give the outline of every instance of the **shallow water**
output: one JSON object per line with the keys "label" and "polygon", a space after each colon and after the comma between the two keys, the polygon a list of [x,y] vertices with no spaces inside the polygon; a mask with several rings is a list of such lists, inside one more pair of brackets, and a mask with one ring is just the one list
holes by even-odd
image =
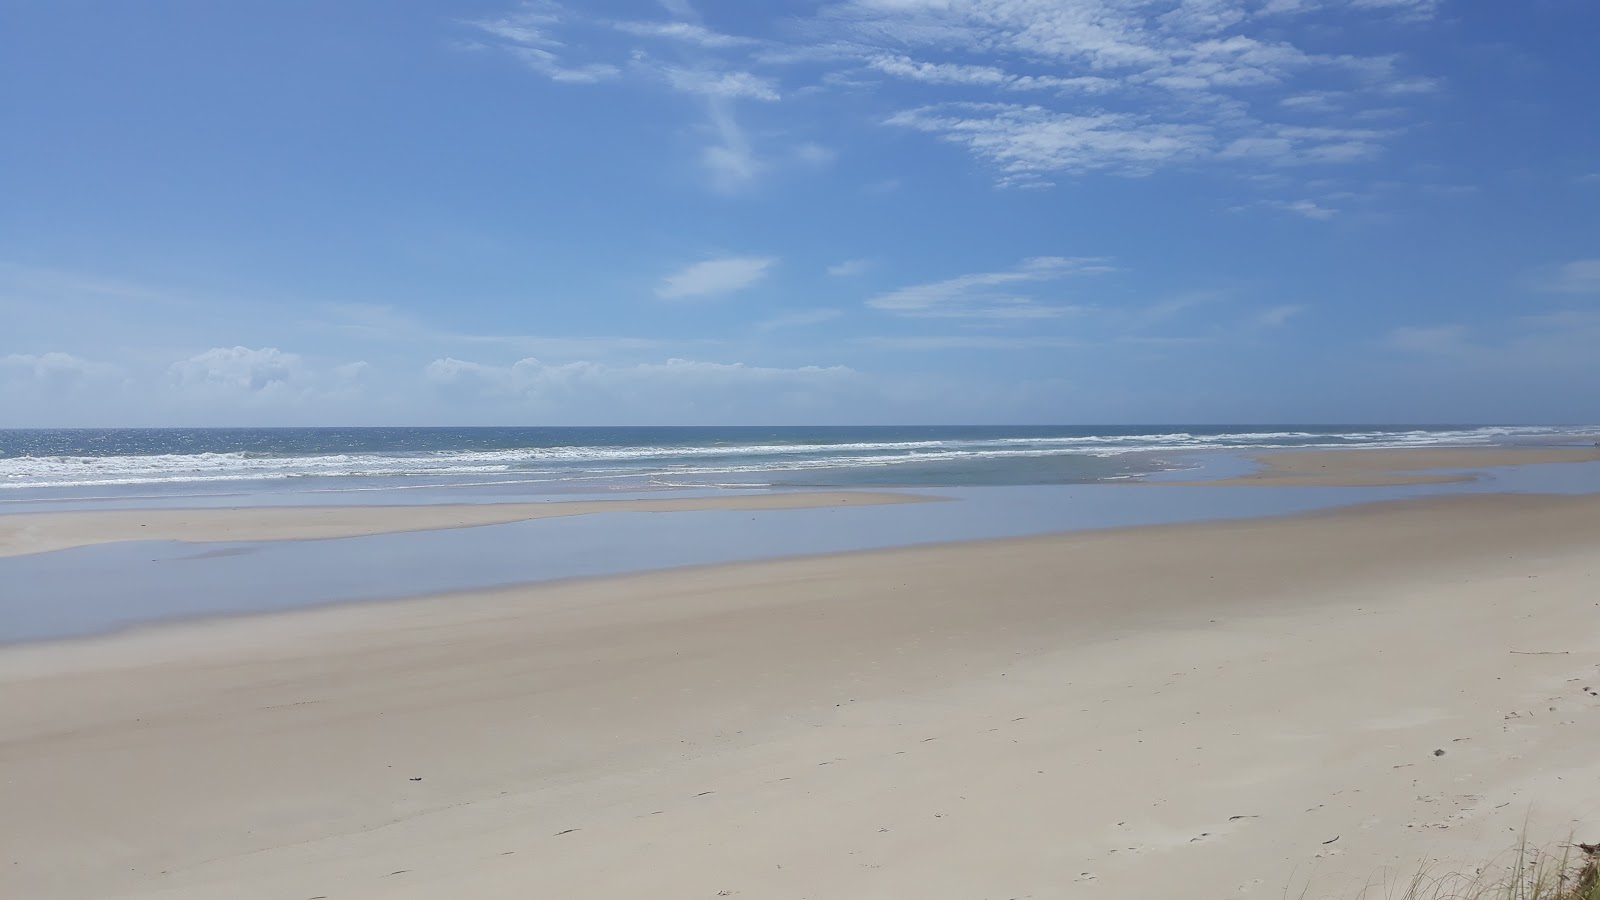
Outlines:
{"label": "shallow water", "polygon": [[1489,469],[1473,483],[1366,488],[1085,485],[956,488],[925,492],[954,500],[947,503],[763,511],[615,512],[450,530],[311,541],[218,543],[136,542],[92,546],[0,560],[0,643],[85,635],[168,619],[277,610],[340,602],[384,599],[530,582],[772,558],[1120,527],[1283,515],[1368,502],[1412,497],[1505,492],[1600,493],[1600,462]]}

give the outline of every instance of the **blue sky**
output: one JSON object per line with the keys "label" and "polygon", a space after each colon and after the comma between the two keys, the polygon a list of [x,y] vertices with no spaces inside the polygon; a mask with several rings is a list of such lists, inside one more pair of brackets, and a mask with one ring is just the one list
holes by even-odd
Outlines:
{"label": "blue sky", "polygon": [[0,59],[0,425],[1419,422],[1600,421],[1600,67],[1592,51],[1600,7],[1588,0],[955,0],[532,2],[60,2],[4,0]]}

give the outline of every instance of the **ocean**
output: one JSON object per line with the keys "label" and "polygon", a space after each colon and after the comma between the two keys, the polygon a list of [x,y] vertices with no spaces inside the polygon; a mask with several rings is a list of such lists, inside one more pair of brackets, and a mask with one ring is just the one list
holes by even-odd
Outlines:
{"label": "ocean", "polygon": [[1090,483],[1136,479],[1191,466],[1206,452],[1309,448],[1591,444],[1596,428],[1535,426],[1228,426],[1162,425],[1158,426],[604,427],[101,429],[0,430],[0,504],[27,500],[284,493],[326,493],[493,486],[527,495],[731,488],[998,486]]}

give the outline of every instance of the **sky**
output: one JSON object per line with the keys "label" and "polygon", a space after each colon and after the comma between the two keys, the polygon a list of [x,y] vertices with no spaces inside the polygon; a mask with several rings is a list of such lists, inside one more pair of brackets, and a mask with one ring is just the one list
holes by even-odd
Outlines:
{"label": "sky", "polygon": [[0,427],[273,425],[1351,423],[1598,423],[1600,412],[1600,60],[1600,3],[1584,0],[591,0],[0,1]]}

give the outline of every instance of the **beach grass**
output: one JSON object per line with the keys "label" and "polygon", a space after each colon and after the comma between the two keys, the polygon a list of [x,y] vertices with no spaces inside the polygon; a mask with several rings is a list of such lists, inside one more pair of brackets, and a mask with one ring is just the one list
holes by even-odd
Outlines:
{"label": "beach grass", "polygon": [[1559,853],[1542,851],[1523,841],[1514,849],[1509,863],[1493,863],[1471,872],[1453,872],[1437,874],[1430,868],[1423,868],[1403,882],[1370,886],[1359,895],[1359,900],[1600,900],[1600,846],[1570,843],[1562,844]]}

